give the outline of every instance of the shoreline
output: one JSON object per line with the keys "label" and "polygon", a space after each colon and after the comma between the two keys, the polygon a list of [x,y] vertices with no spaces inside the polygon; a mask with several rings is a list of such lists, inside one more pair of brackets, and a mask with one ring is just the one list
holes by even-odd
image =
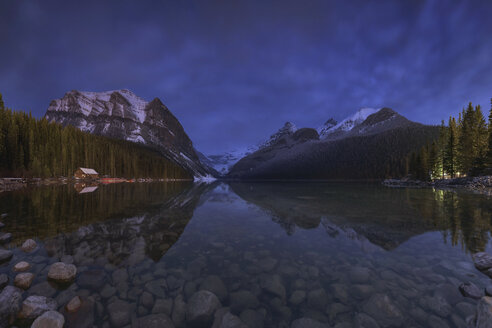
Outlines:
{"label": "shoreline", "polygon": [[487,176],[469,177],[465,177],[449,179],[439,179],[432,181],[425,181],[406,179],[407,178],[399,179],[386,179],[381,183],[387,187],[400,188],[406,187],[423,188],[430,187],[440,189],[463,189],[492,196],[492,175]]}
{"label": "shoreline", "polygon": [[[26,187],[73,184],[100,184],[125,183],[171,182],[194,181],[189,179],[157,179],[145,178],[135,179],[113,178],[85,179],[67,178],[63,177],[61,178],[0,178],[0,193],[18,190]],[[103,180],[108,179],[110,180]]]}

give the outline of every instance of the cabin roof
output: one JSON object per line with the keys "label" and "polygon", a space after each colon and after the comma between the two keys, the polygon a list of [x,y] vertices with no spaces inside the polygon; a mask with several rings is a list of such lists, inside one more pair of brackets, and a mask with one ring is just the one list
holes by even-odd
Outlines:
{"label": "cabin roof", "polygon": [[93,169],[89,168],[84,168],[80,167],[79,169],[85,174],[97,174],[95,175],[99,174]]}

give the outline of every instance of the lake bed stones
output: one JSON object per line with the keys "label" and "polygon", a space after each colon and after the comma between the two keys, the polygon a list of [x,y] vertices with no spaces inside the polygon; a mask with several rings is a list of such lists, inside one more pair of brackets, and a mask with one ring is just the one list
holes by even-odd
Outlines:
{"label": "lake bed stones", "polygon": [[41,296],[32,295],[30,296],[22,302],[22,306],[21,310],[18,315],[18,318],[26,322],[31,322],[44,313],[48,311],[54,311],[57,307],[57,303],[54,299]]}
{"label": "lake bed stones", "polygon": [[186,307],[186,320],[190,326],[207,326],[211,324],[213,320],[215,311],[220,308],[221,304],[217,296],[211,292],[204,290],[200,290],[193,295],[190,299]]}
{"label": "lake bed stones", "polygon": [[471,282],[464,282],[466,283],[462,283],[459,287],[459,290],[464,297],[467,297],[479,300],[483,296],[483,292],[476,285]]}
{"label": "lake bed stones", "polygon": [[24,261],[20,261],[22,262],[19,262],[13,267],[13,271],[16,272],[23,272],[28,271],[31,267],[31,266],[28,262]]}
{"label": "lake bed stones", "polygon": [[6,262],[10,260],[12,258],[13,254],[12,252],[8,250],[0,249],[0,263]]}
{"label": "lake bed stones", "polygon": [[75,279],[77,271],[76,267],[72,264],[68,264],[61,262],[57,262],[52,264],[49,270],[48,275],[48,279],[56,282],[62,284],[67,284],[73,282]]}
{"label": "lake bed stones", "polygon": [[47,311],[42,315],[35,320],[32,325],[31,328],[63,328],[65,321],[64,316],[58,312],[54,311]]}
{"label": "lake bed stones", "polygon": [[37,247],[37,243],[32,239],[28,239],[22,244],[21,249],[21,250],[27,253],[32,252]]}
{"label": "lake bed stones", "polygon": [[27,272],[23,273],[18,273],[14,279],[14,284],[15,286],[25,290],[29,288],[31,286],[32,282],[34,279],[34,274],[32,273]]}

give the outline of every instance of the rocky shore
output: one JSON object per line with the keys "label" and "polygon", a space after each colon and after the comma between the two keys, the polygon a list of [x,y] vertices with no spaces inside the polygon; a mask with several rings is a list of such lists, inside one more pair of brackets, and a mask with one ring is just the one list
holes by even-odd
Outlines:
{"label": "rocky shore", "polygon": [[398,179],[387,179],[383,181],[383,185],[390,187],[433,187],[441,189],[456,188],[461,188],[478,192],[490,195],[492,195],[492,176],[480,176],[478,177],[466,177],[450,179],[441,179],[435,180],[431,182],[416,180],[406,178]]}

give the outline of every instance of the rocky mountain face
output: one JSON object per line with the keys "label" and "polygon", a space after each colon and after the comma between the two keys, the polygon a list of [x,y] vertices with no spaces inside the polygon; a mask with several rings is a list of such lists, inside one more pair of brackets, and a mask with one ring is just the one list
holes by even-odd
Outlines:
{"label": "rocky mountain face", "polygon": [[207,176],[209,172],[200,161],[191,141],[178,120],[164,104],[157,98],[148,102],[128,90],[119,90],[103,92],[83,92],[74,90],[66,93],[61,99],[56,99],[51,102],[45,116],[48,121],[57,122],[65,126],[71,125],[83,131],[103,136],[135,142],[158,150],[166,157],[174,161],[189,171],[194,177],[199,179]]}
{"label": "rocky mountain face", "polygon": [[379,179],[389,176],[400,176],[405,173],[406,157],[411,151],[418,149],[438,136],[438,127],[428,126],[410,121],[389,108],[376,109],[364,108],[339,123],[331,119],[317,129],[306,128],[293,130],[282,128],[285,132],[254,152],[239,160],[230,170],[226,177],[234,179]]}
{"label": "rocky mountain face", "polygon": [[267,139],[253,146],[243,149],[238,149],[220,154],[209,155],[207,156],[203,154],[202,163],[206,163],[212,168],[221,176],[226,175],[232,167],[236,163],[243,158],[255,152],[272,145],[294,134],[298,128],[291,122],[286,122],[281,128]]}

